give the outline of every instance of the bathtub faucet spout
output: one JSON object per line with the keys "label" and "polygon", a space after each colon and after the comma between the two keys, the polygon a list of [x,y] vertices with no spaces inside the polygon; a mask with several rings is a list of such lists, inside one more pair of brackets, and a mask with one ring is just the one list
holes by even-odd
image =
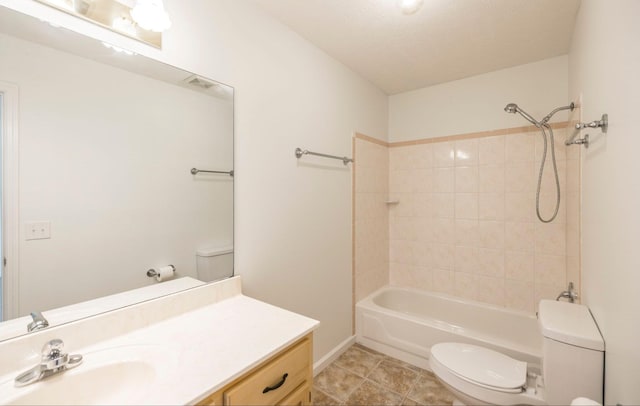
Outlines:
{"label": "bathtub faucet spout", "polygon": [[562,298],[567,298],[570,303],[574,303],[578,296],[577,292],[575,292],[573,282],[569,282],[568,288],[567,290],[560,293],[556,299],[558,301]]}

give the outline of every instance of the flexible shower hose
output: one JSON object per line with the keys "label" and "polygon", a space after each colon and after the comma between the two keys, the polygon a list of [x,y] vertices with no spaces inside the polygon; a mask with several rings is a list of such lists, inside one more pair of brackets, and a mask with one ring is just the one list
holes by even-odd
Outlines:
{"label": "flexible shower hose", "polygon": [[[545,123],[540,127],[544,143],[542,159],[540,166],[536,196],[536,213],[539,220],[544,223],[550,223],[555,219],[558,213],[560,204],[560,185],[556,161],[553,131],[549,125]],[[551,153],[556,185],[557,194],[556,205],[554,213],[550,219],[543,219],[543,218],[540,212],[540,196],[542,180],[546,159],[548,145],[546,132],[545,131],[545,127],[549,132],[549,137],[551,145]]]}

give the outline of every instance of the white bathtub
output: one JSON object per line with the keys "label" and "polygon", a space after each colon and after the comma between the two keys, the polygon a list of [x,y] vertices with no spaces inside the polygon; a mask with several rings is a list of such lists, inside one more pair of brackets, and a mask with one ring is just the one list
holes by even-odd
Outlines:
{"label": "white bathtub", "polygon": [[528,314],[436,293],[406,288],[384,287],[356,304],[356,338],[359,343],[422,368],[429,369],[428,362],[431,345],[442,342],[458,342],[475,344],[490,348],[526,362],[540,365],[541,358],[542,337],[538,329],[536,317]]}

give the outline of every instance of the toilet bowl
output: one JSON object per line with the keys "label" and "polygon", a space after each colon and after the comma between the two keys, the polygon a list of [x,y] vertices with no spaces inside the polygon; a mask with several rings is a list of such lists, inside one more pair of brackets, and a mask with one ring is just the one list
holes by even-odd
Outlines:
{"label": "toilet bowl", "polygon": [[602,402],[602,392],[604,361],[604,342],[595,321],[587,308],[581,305],[547,300],[542,300],[539,307],[538,321],[543,337],[543,349],[542,368],[517,360],[495,351],[475,345],[459,343],[440,343],[432,346],[429,362],[434,375],[456,396],[455,405],[545,405],[568,404],[576,397],[583,396]]}
{"label": "toilet bowl", "polygon": [[454,396],[457,400],[456,404],[467,405],[511,405],[515,404],[542,405],[546,404],[538,391],[530,388],[535,388],[537,372],[528,371],[527,363],[519,361],[492,350],[474,345],[458,343],[441,343],[433,346],[431,350],[430,365],[432,371]]}

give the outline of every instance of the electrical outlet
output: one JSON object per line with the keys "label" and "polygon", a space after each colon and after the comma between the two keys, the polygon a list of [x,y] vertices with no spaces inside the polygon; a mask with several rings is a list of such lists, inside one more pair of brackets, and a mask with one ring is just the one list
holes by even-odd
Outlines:
{"label": "electrical outlet", "polygon": [[50,221],[41,221],[39,222],[28,222],[25,226],[26,240],[49,239],[50,237]]}

